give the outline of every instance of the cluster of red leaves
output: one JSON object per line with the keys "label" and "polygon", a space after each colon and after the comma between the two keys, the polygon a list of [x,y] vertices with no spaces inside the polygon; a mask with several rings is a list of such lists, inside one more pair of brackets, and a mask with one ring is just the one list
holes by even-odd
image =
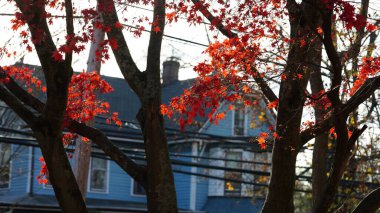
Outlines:
{"label": "cluster of red leaves", "polygon": [[[68,120],[74,120],[83,123],[94,120],[95,116],[100,115],[109,116],[106,123],[110,123],[112,122],[119,126],[123,126],[121,122],[118,118],[118,113],[115,112],[111,114],[109,110],[110,106],[108,102],[102,101],[97,98],[97,94],[105,94],[110,93],[113,89],[107,82],[102,79],[100,75],[95,72],[86,73],[74,74],[69,85],[68,96],[68,102],[66,110],[66,115],[64,126],[68,128]],[[5,76],[9,76],[21,83],[22,83],[29,93],[38,92],[46,92],[46,88],[39,79],[35,77],[34,70],[24,67],[7,66],[1,68],[5,71]],[[46,174],[47,170],[43,158],[41,158],[41,169],[40,174],[37,178],[40,183],[47,184]],[[63,135],[62,141],[65,147],[71,144],[79,135],[72,133],[67,133]],[[0,78],[0,83],[8,83],[10,79],[8,77]],[[88,138],[82,138],[83,141],[88,141]]]}
{"label": "cluster of red leaves", "polygon": [[323,0],[322,2],[325,4],[327,9],[332,9],[339,15],[339,19],[344,23],[345,23],[347,29],[352,29],[353,27],[358,30],[364,28],[366,25],[365,18],[360,14],[355,13],[355,7],[349,2],[342,0]]}
{"label": "cluster of red leaves", "polygon": [[[335,127],[332,127],[329,131],[329,135],[331,138],[336,139],[337,138],[337,134],[335,130]],[[348,138],[350,138],[353,132],[354,131],[349,130],[347,131],[348,133]]]}
{"label": "cluster of red leaves", "polygon": [[41,166],[40,173],[37,177],[38,183],[41,184],[48,184],[48,180],[47,175],[48,174],[47,167],[45,161],[43,157],[40,157],[39,159]]}
{"label": "cluster of red leaves", "polygon": [[[18,81],[23,83],[29,93],[33,93],[36,88],[38,92],[39,91],[46,92],[46,87],[42,85],[42,82],[38,78],[33,75],[33,70],[30,69],[26,67],[5,66],[1,68],[5,71],[5,72],[7,76],[9,76]],[[10,80],[8,79],[10,78],[7,77],[0,79],[0,83],[6,83]]]}
{"label": "cluster of red leaves", "polygon": [[[285,5],[285,1],[281,0],[271,0],[263,2],[258,0],[247,0],[245,1],[241,1],[237,7],[233,6],[227,1],[222,1],[212,2],[212,5],[206,1],[199,1],[194,4],[189,1],[174,1],[167,4],[167,17],[170,22],[177,21],[180,16],[184,15],[187,17],[187,21],[192,24],[199,24],[203,23],[203,16],[197,11],[210,11],[214,17],[209,29],[214,30],[219,23],[223,23],[226,29],[243,33],[251,34],[253,36],[262,34],[265,31],[270,31],[275,30],[275,26],[273,22],[273,17],[284,18],[284,12],[281,8]],[[253,19],[248,22],[241,20],[246,20],[249,19]]]}
{"label": "cluster of red leaves", "polygon": [[[286,49],[287,45],[290,43],[290,39],[278,39],[284,35],[279,36],[278,21],[284,18],[286,14],[283,8],[286,1],[278,0],[271,0],[264,3],[257,0],[248,0],[239,3],[237,7],[231,5],[223,1],[214,2],[213,8],[217,8],[216,4],[220,5],[220,10],[212,9],[209,3],[202,1],[195,4],[189,3],[191,1],[172,2],[168,4],[168,12],[166,16],[169,22],[178,20],[181,15],[186,15],[187,19],[190,24],[199,24],[203,22],[202,16],[197,10],[207,10],[211,12],[214,17],[209,28],[214,31],[221,22],[225,29],[238,34],[238,37],[227,39],[222,42],[216,42],[210,45],[205,52],[212,59],[199,64],[194,69],[199,75],[192,87],[187,90],[180,96],[172,99],[170,105],[162,105],[161,110],[162,114],[172,117],[175,114],[179,116],[178,120],[182,130],[187,125],[191,124],[196,116],[208,117],[210,121],[217,124],[219,120],[225,118],[225,112],[220,112],[219,108],[220,104],[225,102],[229,103],[242,102],[247,106],[251,106],[258,102],[251,96],[254,92],[253,85],[253,77],[259,75],[264,78],[266,75],[277,74],[278,70],[267,65],[268,63],[256,60],[260,57],[263,58],[272,57],[273,48],[280,51],[273,60],[282,60],[283,58],[281,51]],[[265,143],[268,133],[263,132],[260,136],[258,140],[261,147],[265,148]],[[276,100],[268,105],[272,108],[276,108],[278,102]],[[269,46],[264,48],[260,47],[264,39]],[[261,68],[263,70],[271,70],[266,73],[257,71]]]}
{"label": "cluster of red leaves", "polygon": [[362,63],[360,67],[359,73],[357,77],[351,90],[350,91],[350,95],[353,95],[362,85],[369,77],[377,75],[379,73],[380,65],[380,57],[370,57],[368,58],[364,58],[362,59]]}
{"label": "cluster of red leaves", "polygon": [[[270,0],[265,2],[254,0],[240,2],[237,6],[232,6],[226,1],[217,1],[212,4],[206,1],[200,1],[194,4],[189,3],[190,1],[173,2],[168,4],[168,12],[166,16],[169,22],[177,21],[181,15],[185,15],[190,24],[201,24],[204,20],[199,11],[209,11],[208,17],[214,16],[209,29],[213,30],[223,25],[225,30],[233,32],[240,38],[228,39],[222,42],[214,42],[205,52],[210,56],[211,60],[199,64],[194,69],[199,75],[193,86],[171,102],[169,106],[162,106],[162,114],[172,117],[176,112],[179,116],[179,122],[182,128],[191,123],[196,116],[208,116],[210,120],[216,122],[225,116],[217,110],[222,102],[246,101],[247,106],[253,103],[247,98],[252,92],[252,79],[257,75],[265,79],[280,76],[282,81],[288,78],[301,79],[305,76],[301,73],[290,73],[291,75],[278,74],[278,67],[269,65],[268,61],[284,61],[288,46],[295,44],[302,46],[306,45],[306,38],[300,38],[290,39],[283,35],[278,28],[280,22],[288,15],[284,9],[285,1],[279,0]],[[326,7],[334,12],[345,25],[347,29],[360,29],[366,26],[364,19],[361,15],[355,13],[355,7],[350,3],[343,0],[324,0]],[[331,105],[326,95],[322,96],[324,90],[317,94],[313,94],[307,105],[318,106],[328,109]],[[315,35],[306,35],[313,39],[320,39],[316,34],[322,35],[323,31],[321,27],[317,27]],[[268,103],[268,108],[277,108],[278,100]],[[258,142],[261,146],[267,137],[259,136]],[[273,134],[273,138],[278,138],[277,134]],[[374,26],[368,25],[372,29],[373,31]],[[264,42],[268,45],[259,45]],[[263,58],[268,59],[263,62]],[[207,108],[211,110],[205,112]],[[309,122],[306,126],[311,125]]]}
{"label": "cluster of red leaves", "polygon": [[[185,91],[180,97],[173,98],[169,106],[162,105],[161,110],[162,114],[172,117],[174,113],[180,113],[179,122],[182,130],[186,125],[191,124],[196,116],[208,117],[212,123],[224,118],[224,114],[216,113],[219,106],[222,101],[232,102],[239,101],[243,101],[245,105],[251,105],[252,102],[248,96],[244,97],[251,92],[249,77],[252,73],[250,70],[250,60],[255,60],[258,46],[248,45],[247,41],[243,41],[240,39],[228,39],[221,43],[217,42],[209,46],[209,48],[205,51],[211,55],[213,60],[209,63],[205,62],[199,64],[194,69],[199,75],[193,86]],[[245,64],[241,64],[241,60],[246,60]],[[205,109],[212,109],[207,114]],[[241,91],[231,93],[231,91]],[[246,72],[241,72],[243,70]]]}
{"label": "cluster of red leaves", "polygon": [[[110,104],[107,102],[102,101],[97,98],[97,94],[105,94],[109,93],[114,90],[107,82],[102,79],[100,75],[95,72],[91,72],[87,73],[82,73],[73,75],[69,87],[68,104],[66,110],[66,114],[67,118],[83,123],[93,120],[97,115],[109,115]],[[110,117],[110,121],[114,121],[116,125],[120,126],[122,125],[121,121],[117,117],[117,113],[113,113]]]}
{"label": "cluster of red leaves", "polygon": [[329,99],[325,90],[322,90],[315,94],[311,94],[309,99],[306,101],[305,106],[311,106],[315,108],[316,107],[320,109],[327,110],[331,107],[331,102]]}

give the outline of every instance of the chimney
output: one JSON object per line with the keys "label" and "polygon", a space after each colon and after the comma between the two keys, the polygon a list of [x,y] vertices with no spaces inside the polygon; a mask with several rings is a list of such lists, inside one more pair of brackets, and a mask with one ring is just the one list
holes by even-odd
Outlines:
{"label": "chimney", "polygon": [[178,61],[179,61],[179,58],[175,57],[170,57],[165,61],[163,62],[163,66],[162,85],[164,85],[165,86],[175,82],[178,81],[178,75],[180,64]]}

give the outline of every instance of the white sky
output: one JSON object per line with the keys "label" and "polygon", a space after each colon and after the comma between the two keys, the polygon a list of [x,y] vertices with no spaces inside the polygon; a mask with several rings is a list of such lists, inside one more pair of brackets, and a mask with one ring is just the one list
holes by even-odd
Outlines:
{"label": "white sky", "polygon": [[[164,37],[162,47],[161,58],[161,62],[165,61],[168,57],[174,56],[180,58],[181,67],[179,75],[179,80],[194,78],[197,74],[193,71],[193,67],[207,57],[201,52],[205,50],[205,47],[177,40],[170,38]],[[8,45],[8,49],[16,50],[18,54],[14,57],[8,58],[4,55],[0,61],[0,65],[11,65],[18,61],[25,52],[25,47],[20,47],[19,31],[15,32],[10,29],[10,20],[14,17],[1,15],[0,18],[1,22],[0,29],[1,34],[0,39],[0,47],[3,47],[6,42],[11,39],[10,45]],[[167,24],[164,33],[167,35],[207,45],[208,43],[207,34],[204,25],[194,26],[189,26],[186,21],[180,19],[178,23]],[[133,36],[133,34],[124,29],[124,33],[132,55],[139,68],[145,71],[146,61],[146,55],[148,43],[149,33],[143,32],[141,37],[137,38]],[[111,50],[110,52],[111,59],[104,64],[102,64],[101,73],[108,76],[122,77],[118,67],[114,59]],[[73,57],[73,66],[74,70],[79,71],[86,69],[86,64],[90,45],[88,43],[86,50]],[[56,20],[51,29],[52,34],[60,32],[59,36],[55,36],[55,40],[63,41],[63,38],[65,25],[63,21]],[[4,0],[0,0],[0,14],[14,14],[15,8]],[[38,65],[39,61],[35,52],[25,54],[24,63],[34,64]],[[151,12],[138,9],[130,8],[128,12],[132,16],[137,16],[141,14],[151,17]],[[147,24],[145,29],[150,29]],[[127,24],[134,25],[133,23],[125,23]]]}

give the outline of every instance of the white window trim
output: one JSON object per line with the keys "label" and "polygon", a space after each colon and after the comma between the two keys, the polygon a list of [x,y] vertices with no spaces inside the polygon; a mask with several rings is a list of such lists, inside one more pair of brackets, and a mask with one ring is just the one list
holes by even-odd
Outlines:
{"label": "white window trim", "polygon": [[[9,162],[9,174],[8,187],[4,188],[0,188],[0,191],[10,190],[11,189],[12,175],[13,159],[12,161],[13,148],[13,144],[11,144],[10,147],[10,158],[11,158]],[[4,144],[6,143],[1,143]]]}
{"label": "white window trim", "polygon": [[109,189],[110,171],[110,162],[108,159],[104,159],[107,161],[106,178],[106,190],[104,191],[100,191],[94,190],[96,191],[91,190],[90,183],[91,185],[91,174],[92,158],[91,156],[90,162],[88,175],[87,188],[87,192],[92,193],[104,194],[108,194],[109,193]]}
{"label": "white window trim", "polygon": [[130,192],[131,196],[136,197],[146,197],[146,195],[135,194],[134,191],[134,184],[135,180],[131,177],[130,176],[131,182],[131,188]]}
{"label": "white window trim", "polygon": [[29,147],[28,156],[28,170],[27,181],[26,192],[29,193],[30,193],[30,188],[31,184],[33,184],[34,177],[33,180],[31,176],[32,164],[32,158],[33,160],[32,153],[32,149],[35,147],[31,146]]}
{"label": "white window trim", "polygon": [[235,111],[236,109],[234,105],[234,109],[232,111],[232,124],[231,135],[234,136],[238,137],[239,136],[247,136],[248,132],[248,127],[247,129],[248,123],[248,109],[245,105],[244,108],[244,124],[243,129],[244,127],[243,134],[244,135],[236,135],[234,130],[235,128]]}

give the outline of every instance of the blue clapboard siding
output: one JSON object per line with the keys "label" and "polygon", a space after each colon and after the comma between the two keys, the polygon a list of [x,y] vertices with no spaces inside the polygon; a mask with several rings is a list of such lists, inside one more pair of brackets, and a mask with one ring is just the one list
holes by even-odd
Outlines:
{"label": "blue clapboard siding", "polygon": [[0,192],[0,196],[10,196],[22,194],[26,194],[28,189],[28,182],[25,180],[28,180],[29,174],[29,155],[30,157],[29,148],[26,146],[16,145],[12,145],[11,147],[12,155],[11,166],[10,185],[8,189],[1,189]]}
{"label": "blue clapboard siding", "polygon": [[88,192],[87,195],[88,198],[113,199],[111,200],[126,200],[130,201],[146,203],[146,197],[144,196],[138,196],[132,195],[132,181],[130,176],[125,173],[117,164],[111,161],[109,161],[109,172],[108,179],[109,177],[108,186],[108,191],[107,193],[101,192]]}
{"label": "blue clapboard siding", "polygon": [[233,123],[233,112],[229,110],[227,105],[222,105],[224,106],[220,107],[219,112],[221,112],[228,110],[226,113],[225,116],[225,118],[219,121],[218,120],[218,124],[216,124],[208,122],[205,125],[202,130],[202,133],[205,133],[213,135],[226,136],[231,136],[233,133],[232,129]]}
{"label": "blue clapboard siding", "polygon": [[[224,136],[234,136],[233,134],[234,122],[234,113],[232,110],[228,110],[228,105],[223,105],[219,110],[218,112],[225,112],[225,118],[219,121],[218,122],[217,124],[208,122],[205,125],[202,129],[202,133],[205,133],[213,135]],[[253,118],[256,118],[260,115],[253,114],[253,112],[247,108],[247,113],[246,117],[247,121],[245,125],[247,136],[255,136],[259,134],[261,132],[268,132],[269,123],[269,119],[272,119],[271,116],[268,111],[265,111],[266,117],[270,117],[263,121],[259,122],[255,122],[259,124],[256,126],[252,126],[251,123],[254,122]]]}
{"label": "blue clapboard siding", "polygon": [[[115,200],[122,200],[129,201],[146,203],[146,197],[144,196],[132,195],[132,185],[133,183],[131,177],[124,172],[116,163],[110,161],[109,166],[109,179],[108,192],[88,192],[87,195],[88,198],[95,198]],[[186,174],[174,173],[175,184],[178,197],[178,208],[183,209],[188,209],[190,205],[190,177],[192,176]],[[33,178],[34,182],[33,192],[36,194],[47,195],[53,195],[54,193],[52,187],[47,187],[42,184],[39,184],[36,178]],[[34,173],[35,177],[39,174],[40,164],[39,159],[42,155],[39,149],[35,147],[35,156],[34,160],[35,166],[35,171]],[[190,172],[192,167],[178,166],[173,166],[173,168],[178,170]],[[183,154],[192,154],[189,151],[189,147],[183,147],[180,149],[174,149],[177,151],[187,151]],[[174,159],[186,161],[191,161],[191,159],[183,157],[177,158]]]}
{"label": "blue clapboard siding", "polygon": [[[208,197],[208,191],[209,179],[204,177],[198,177],[200,176],[196,177],[196,188],[197,186],[196,193],[196,210],[202,210],[207,201]],[[202,168],[197,168],[197,173],[204,174],[208,174],[208,169]],[[209,165],[209,160],[201,159],[203,160],[198,161],[198,163],[205,164]],[[204,156],[208,156],[208,151],[206,154],[206,152],[202,155]]]}
{"label": "blue clapboard siding", "polygon": [[[189,209],[190,207],[190,198],[191,176],[187,174],[183,174],[175,172],[174,173],[174,178],[177,197],[178,208],[181,209]],[[191,155],[191,144],[189,143],[180,143],[177,145],[173,145],[175,146],[170,147],[170,152],[177,153],[179,153],[187,155]],[[189,166],[174,165],[172,166],[173,170],[185,171],[186,172],[191,172],[191,167]],[[186,157],[171,157],[171,159],[189,162],[193,159]]]}

